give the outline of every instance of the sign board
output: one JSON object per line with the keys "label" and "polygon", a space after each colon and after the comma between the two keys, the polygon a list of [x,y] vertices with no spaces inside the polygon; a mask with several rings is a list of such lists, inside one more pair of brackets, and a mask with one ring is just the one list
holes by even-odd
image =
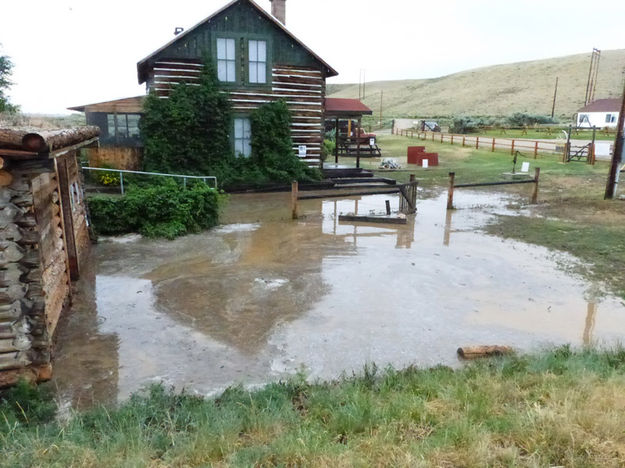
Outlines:
{"label": "sign board", "polygon": [[305,158],[307,154],[307,146],[305,145],[299,145],[298,150],[298,156],[301,158]]}
{"label": "sign board", "polygon": [[608,141],[606,142],[602,142],[599,141],[595,142],[595,155],[597,156],[610,157],[612,153],[612,143]]}
{"label": "sign board", "polygon": [[376,146],[375,145],[375,138],[371,137],[369,141],[369,145],[372,147]]}
{"label": "sign board", "polygon": [[529,172],[530,164],[529,162],[523,162],[522,164],[521,171],[522,173],[526,173]]}
{"label": "sign board", "polygon": [[429,160],[427,159],[423,159],[422,162],[422,167],[424,168],[428,168],[429,166]]}

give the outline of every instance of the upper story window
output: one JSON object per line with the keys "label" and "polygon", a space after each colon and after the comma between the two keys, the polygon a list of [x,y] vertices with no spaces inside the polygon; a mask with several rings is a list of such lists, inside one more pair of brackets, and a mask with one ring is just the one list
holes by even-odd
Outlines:
{"label": "upper story window", "polygon": [[249,83],[259,83],[264,84],[267,80],[267,42],[260,40],[249,40]]}
{"label": "upper story window", "polygon": [[217,68],[219,81],[226,82],[235,82],[236,78],[235,65],[236,61],[235,54],[235,39],[223,38],[217,38]]}
{"label": "upper story window", "polygon": [[251,154],[251,124],[249,118],[234,118],[234,144],[235,156],[239,157],[240,156],[249,157]]}
{"label": "upper story window", "polygon": [[606,117],[605,122],[608,123],[614,123],[616,120],[616,115],[612,114],[606,114]]}
{"label": "upper story window", "polygon": [[140,135],[139,126],[140,114],[107,114],[108,134],[111,137],[122,138],[139,137]]}

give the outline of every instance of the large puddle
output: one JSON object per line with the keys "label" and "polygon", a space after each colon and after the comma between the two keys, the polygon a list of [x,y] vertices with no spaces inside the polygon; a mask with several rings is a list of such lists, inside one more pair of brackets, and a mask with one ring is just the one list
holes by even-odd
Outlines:
{"label": "large puddle", "polygon": [[291,221],[288,194],[232,195],[220,228],[170,242],[148,240],[135,236],[103,241],[92,249],[92,265],[84,272],[74,299],[74,308],[59,327],[54,379],[61,402],[79,406],[120,401],[152,381],[208,395],[234,384],[259,385],[303,370],[312,378],[330,379],[362,369],[366,363],[428,366],[438,364],[457,365],[456,349],[462,345],[507,344],[524,351],[551,344],[612,344],[625,337],[625,308],[620,299],[601,293],[601,288],[558,268],[559,261],[576,261],[543,248],[488,236],[478,230],[495,213],[505,212],[508,199],[502,194],[464,191],[456,197],[460,209],[446,213],[444,196],[419,202],[419,213],[404,226],[358,225],[338,222],[339,213],[382,211],[387,198],[395,211],[399,200],[385,194],[338,200],[309,200],[300,204],[301,220]]}

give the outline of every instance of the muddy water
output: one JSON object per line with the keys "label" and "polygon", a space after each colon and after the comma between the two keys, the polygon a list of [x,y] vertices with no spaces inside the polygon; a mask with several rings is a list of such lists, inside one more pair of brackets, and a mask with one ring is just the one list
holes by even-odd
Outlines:
{"label": "muddy water", "polygon": [[[62,402],[76,406],[121,400],[148,383],[159,382],[208,395],[233,384],[257,385],[304,370],[313,378],[330,379],[360,369],[368,362],[399,367],[409,365],[458,364],[455,351],[458,346],[476,344],[507,344],[525,350],[556,343],[613,343],[625,336],[625,307],[618,299],[601,292],[601,285],[592,285],[558,268],[558,262],[576,262],[573,258],[551,253],[545,249],[485,235],[478,230],[494,213],[507,212],[505,195],[464,191],[456,198],[460,209],[447,214],[443,197],[419,202],[419,213],[404,226],[359,225],[339,223],[337,214],[353,212],[364,214],[382,211],[388,195],[326,201],[312,200],[301,203],[302,218],[295,222],[289,219],[288,194],[232,195],[220,228],[170,242],[148,240],[135,236],[105,240],[94,248],[91,268],[84,272],[74,299],[74,311],[60,324],[54,378]],[[398,198],[391,198],[392,208],[397,210]]]}

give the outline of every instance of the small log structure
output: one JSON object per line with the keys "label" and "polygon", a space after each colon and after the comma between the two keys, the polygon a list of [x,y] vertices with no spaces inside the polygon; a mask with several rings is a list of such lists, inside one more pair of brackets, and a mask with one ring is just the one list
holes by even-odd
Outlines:
{"label": "small log structure", "polygon": [[71,280],[78,278],[81,259],[88,250],[89,240],[85,207],[76,152],[81,147],[96,144],[99,131],[95,126],[40,132],[24,129],[6,128],[0,129],[0,252],[0,387],[12,385],[22,378],[33,381],[48,380],[51,376],[52,341],[60,315],[69,302],[71,295]]}

